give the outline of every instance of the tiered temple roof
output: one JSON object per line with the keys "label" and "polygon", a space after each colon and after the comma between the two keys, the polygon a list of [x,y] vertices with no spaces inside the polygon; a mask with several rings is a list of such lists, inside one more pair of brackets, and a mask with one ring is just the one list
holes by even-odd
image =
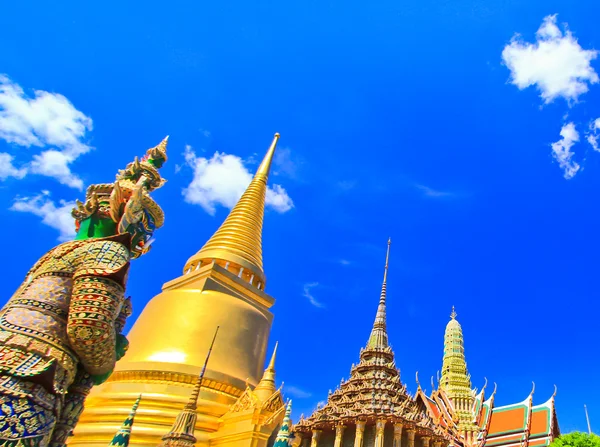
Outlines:
{"label": "tiered temple roof", "polygon": [[326,404],[320,407],[308,418],[301,418],[294,428],[295,434],[305,438],[313,436],[315,432],[336,430],[336,446],[341,433],[340,427],[353,426],[377,425],[377,436],[382,438],[386,423],[395,424],[395,437],[404,430],[412,433],[412,444],[416,434],[429,440],[446,444],[451,438],[443,426],[437,425],[427,413],[425,406],[414,400],[400,380],[400,373],[395,363],[393,350],[389,344],[386,323],[386,291],[390,241],[388,241],[388,249],[380,298],[374,325],[366,345],[360,352],[360,362],[356,365],[352,365],[349,380],[343,380],[334,392],[330,392]]}

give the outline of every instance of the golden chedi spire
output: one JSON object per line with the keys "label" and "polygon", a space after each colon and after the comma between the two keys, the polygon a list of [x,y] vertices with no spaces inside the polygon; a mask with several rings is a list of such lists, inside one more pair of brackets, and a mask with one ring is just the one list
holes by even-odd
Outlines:
{"label": "golden chedi spire", "polygon": [[263,376],[258,384],[254,390],[255,395],[263,402],[267,400],[276,390],[275,379],[275,364],[278,342],[276,342],[274,350],[272,356],[268,365],[264,372]]}
{"label": "golden chedi spire", "polygon": [[367,344],[367,348],[378,348],[383,349],[388,347],[388,337],[386,325],[386,305],[387,283],[387,278],[389,258],[391,242],[391,237],[388,241],[386,259],[384,270],[384,274],[381,292],[380,299],[373,327]]}
{"label": "golden chedi spire", "polygon": [[265,276],[263,271],[262,252],[262,230],[268,177],[277,143],[280,136],[277,132],[269,149],[250,184],[240,199],[221,226],[199,251],[187,261],[184,271],[189,271],[213,260],[219,260],[234,263],[245,269],[250,270],[262,284],[264,290]]}

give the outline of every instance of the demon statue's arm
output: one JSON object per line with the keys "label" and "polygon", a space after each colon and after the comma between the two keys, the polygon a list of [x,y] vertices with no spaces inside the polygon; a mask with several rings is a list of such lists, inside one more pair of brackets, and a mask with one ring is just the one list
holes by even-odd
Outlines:
{"label": "demon statue's arm", "polygon": [[86,252],[78,269],[74,275],[73,290],[67,324],[67,335],[72,348],[78,356],[85,371],[94,376],[106,375],[113,370],[117,359],[116,344],[117,335],[115,325],[124,302],[124,284],[129,266],[130,251],[128,247],[115,240],[95,241],[86,248]]}

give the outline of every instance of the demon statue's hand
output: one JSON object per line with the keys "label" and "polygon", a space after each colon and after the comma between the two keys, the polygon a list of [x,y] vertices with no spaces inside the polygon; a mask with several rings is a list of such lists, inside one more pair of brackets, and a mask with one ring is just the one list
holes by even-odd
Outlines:
{"label": "demon statue's hand", "polygon": [[[126,337],[122,334],[118,334],[116,340],[115,348],[116,352],[116,361],[120,360],[124,356],[128,349],[129,343]],[[99,385],[103,383],[112,375],[113,371],[107,372],[109,373],[98,375],[91,375],[94,385]]]}
{"label": "demon statue's hand", "polygon": [[132,314],[132,308],[131,297],[127,297],[124,301],[119,314],[116,319],[115,324],[116,333],[118,334],[122,332],[126,323],[127,318]]}
{"label": "demon statue's hand", "polygon": [[109,373],[98,375],[91,375],[92,380],[94,384],[95,385],[99,385],[103,383],[112,375],[113,371],[107,372]]}
{"label": "demon statue's hand", "polygon": [[118,334],[117,336],[116,343],[116,360],[119,361],[126,353],[129,347],[129,343],[126,337],[122,334]]}

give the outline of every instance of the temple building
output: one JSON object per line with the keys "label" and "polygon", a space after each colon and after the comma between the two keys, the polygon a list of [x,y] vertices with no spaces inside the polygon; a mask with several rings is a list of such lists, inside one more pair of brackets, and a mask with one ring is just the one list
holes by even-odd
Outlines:
{"label": "temple building", "polygon": [[292,424],[291,401],[286,405],[275,375],[277,344],[265,369],[266,352],[273,316],[270,309],[276,301],[265,292],[266,279],[262,257],[262,229],[268,176],[279,137],[277,133],[250,184],[221,226],[186,263],[180,276],[164,284],[161,293],[149,301],[128,335],[131,347],[106,383],[92,389],[69,447],[105,447],[113,438],[112,447],[287,447],[546,447],[559,433],[553,395],[546,403],[533,406],[533,392],[521,403],[499,407],[494,406],[495,391],[486,399],[485,387],[479,392],[473,389],[466,362],[462,329],[453,310],[445,331],[442,371],[436,388],[428,396],[419,385],[413,397],[402,382],[388,338],[386,317],[387,281],[390,246],[388,242],[382,287],[375,319],[369,338],[350,374],[308,418],[301,416],[296,425]]}
{"label": "temple building", "polygon": [[428,414],[436,423],[446,428],[454,437],[453,444],[468,447],[546,447],[560,434],[554,403],[556,391],[545,403],[534,406],[533,401],[534,388],[526,399],[520,403],[498,407],[494,407],[495,388],[489,398],[485,398],[485,385],[480,392],[471,388],[471,382],[466,363],[462,327],[456,319],[457,315],[453,307],[450,320],[446,327],[444,339],[444,351],[441,377],[438,382],[438,387],[432,391],[431,395],[427,397],[419,384],[416,396],[416,401],[426,406]]}
{"label": "temple building", "polygon": [[425,405],[421,402],[414,400],[400,380],[400,373],[395,364],[393,350],[389,344],[386,323],[386,290],[390,242],[389,240],[382,288],[374,325],[366,345],[360,352],[360,362],[352,366],[349,379],[342,382],[334,392],[329,394],[327,402],[306,419],[302,417],[294,427],[294,445],[317,447],[340,447],[344,446],[365,447],[403,446],[410,447],[445,447],[453,441],[445,427],[436,424],[433,418],[428,415]]}
{"label": "temple building", "polygon": [[129,333],[130,349],[107,382],[95,388],[87,399],[85,409],[70,441],[69,446],[105,447],[128,412],[132,401],[143,393],[129,445],[156,447],[171,429],[174,421],[189,400],[199,375],[209,343],[217,326],[221,328],[197,398],[195,432],[196,446],[231,445],[264,446],[270,438],[274,439],[285,412],[285,405],[280,392],[275,386],[275,353],[263,374],[263,369],[273,316],[270,310],[276,300],[265,292],[266,279],[262,259],[262,229],[268,176],[279,136],[277,133],[249,186],[221,226],[199,251],[186,262],[181,276],[164,284],[161,293],[149,301]]}
{"label": "temple building", "polygon": [[533,406],[533,392],[521,403],[499,407],[494,406],[495,391],[485,400],[485,385],[480,392],[472,388],[465,357],[463,333],[453,308],[445,333],[441,378],[430,396],[426,396],[417,379],[418,390],[413,398],[400,380],[400,373],[395,364],[393,351],[389,345],[386,327],[386,288],[388,261],[387,256],[384,277],[379,305],[372,331],[366,346],[360,352],[360,363],[352,366],[349,379],[341,382],[337,389],[328,396],[327,402],[307,418],[301,417],[293,429],[295,436],[292,445],[306,447],[429,447],[433,446],[488,447],[546,447],[560,434],[554,404],[554,394],[546,403]]}

